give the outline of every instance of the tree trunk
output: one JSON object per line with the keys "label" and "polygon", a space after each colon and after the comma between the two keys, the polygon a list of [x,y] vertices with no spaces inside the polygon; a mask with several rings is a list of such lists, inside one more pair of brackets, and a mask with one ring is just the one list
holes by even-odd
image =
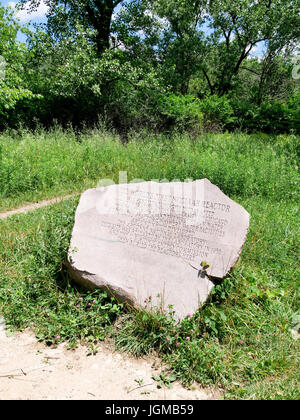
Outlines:
{"label": "tree trunk", "polygon": [[110,34],[110,29],[113,11],[114,10],[106,10],[106,13],[102,15],[98,21],[96,28],[97,32],[95,39],[97,50],[99,56],[107,49],[109,48]]}
{"label": "tree trunk", "polygon": [[104,1],[99,0],[94,2],[94,8],[89,4],[86,5],[87,16],[91,26],[95,29],[96,33],[94,40],[96,44],[97,51],[99,56],[101,56],[105,50],[109,48],[110,35],[112,18],[114,9],[121,1],[116,1],[108,0]]}

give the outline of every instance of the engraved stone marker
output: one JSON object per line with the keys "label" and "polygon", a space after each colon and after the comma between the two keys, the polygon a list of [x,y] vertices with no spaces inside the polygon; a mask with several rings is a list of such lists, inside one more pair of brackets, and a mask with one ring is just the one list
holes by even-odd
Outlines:
{"label": "engraved stone marker", "polygon": [[[145,307],[145,302],[151,295],[153,306],[162,306],[167,310],[169,305],[173,305],[176,316],[181,319],[188,314],[197,311],[201,303],[205,302],[213,286],[210,277],[223,278],[235,264],[239,256],[246,238],[249,226],[249,215],[244,208],[230,199],[216,186],[206,179],[190,182],[174,182],[168,183],[146,182],[135,184],[123,184],[88,190],[82,195],[76,213],[69,254],[69,270],[72,277],[78,282],[89,288],[101,288],[136,307]],[[202,265],[210,265],[204,270]]]}

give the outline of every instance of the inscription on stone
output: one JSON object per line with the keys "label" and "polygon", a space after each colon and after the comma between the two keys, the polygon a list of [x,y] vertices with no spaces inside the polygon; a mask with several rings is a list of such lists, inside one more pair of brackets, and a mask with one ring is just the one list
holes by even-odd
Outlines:
{"label": "inscription on stone", "polygon": [[[173,305],[178,317],[183,317],[185,313],[196,311],[200,304],[205,301],[213,285],[210,276],[221,278],[225,276],[237,261],[247,234],[249,223],[249,214],[239,205],[233,201],[207,180],[201,180],[190,183],[148,183],[115,185],[100,189],[88,190],[81,198],[76,214],[70,250],[70,271],[74,278],[90,287],[102,287],[138,306],[143,306],[143,302],[150,296],[160,296],[161,301],[157,299],[156,304],[165,306]],[[209,262],[209,268],[199,276],[202,261]],[[79,250],[72,253],[72,249]]]}
{"label": "inscription on stone", "polygon": [[[222,249],[217,247],[211,248],[207,241],[196,236],[205,233],[215,237],[223,237],[226,233],[218,229],[219,225],[210,223],[208,227],[200,226],[194,227],[186,225],[186,220],[181,217],[173,215],[167,216],[163,215],[159,217],[151,216],[137,216],[133,218],[131,222],[125,222],[113,223],[101,221],[100,224],[103,228],[107,228],[113,234],[118,237],[120,241],[158,252],[168,255],[173,255],[192,260],[199,256],[199,258],[207,258],[209,253],[222,255]],[[226,221],[221,221],[225,224]]]}

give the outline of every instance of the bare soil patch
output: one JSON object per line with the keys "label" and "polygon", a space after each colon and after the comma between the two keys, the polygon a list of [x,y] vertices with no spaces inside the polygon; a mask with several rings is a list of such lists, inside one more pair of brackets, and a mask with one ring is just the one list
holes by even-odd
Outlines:
{"label": "bare soil patch", "polygon": [[161,373],[160,361],[149,358],[136,359],[127,355],[112,351],[109,345],[103,343],[95,356],[87,356],[87,348],[80,346],[74,350],[69,350],[62,344],[55,348],[47,347],[43,344],[38,342],[34,335],[28,331],[7,336],[3,328],[0,332],[0,400],[91,400],[95,399],[106,400],[145,400],[149,399],[162,400],[200,400],[217,399],[217,394],[210,390],[206,390],[196,386],[191,390],[186,389],[180,384],[175,382],[170,390],[165,387],[158,389],[156,384],[151,375]]}

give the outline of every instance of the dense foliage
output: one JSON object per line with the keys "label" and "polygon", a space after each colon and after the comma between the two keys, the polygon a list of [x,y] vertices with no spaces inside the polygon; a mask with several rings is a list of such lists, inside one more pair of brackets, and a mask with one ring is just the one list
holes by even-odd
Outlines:
{"label": "dense foliage", "polygon": [[[168,131],[174,128],[199,132],[203,131],[240,130],[282,133],[288,132],[297,133],[300,129],[300,98],[297,48],[299,44],[300,34],[299,0],[217,0],[132,0],[128,1],[112,0],[44,0],[48,7],[47,23],[31,31],[20,26],[9,9],[0,6],[0,55],[6,60],[6,77],[0,77],[0,126],[34,125],[38,122],[48,127],[56,121],[64,125],[72,124],[78,126],[95,123],[101,117],[125,135],[132,129],[147,128],[158,131]],[[37,8],[41,0],[19,0],[19,6]],[[26,43],[18,43],[17,36],[19,29],[28,34]],[[254,54],[256,48],[260,53]]]}

